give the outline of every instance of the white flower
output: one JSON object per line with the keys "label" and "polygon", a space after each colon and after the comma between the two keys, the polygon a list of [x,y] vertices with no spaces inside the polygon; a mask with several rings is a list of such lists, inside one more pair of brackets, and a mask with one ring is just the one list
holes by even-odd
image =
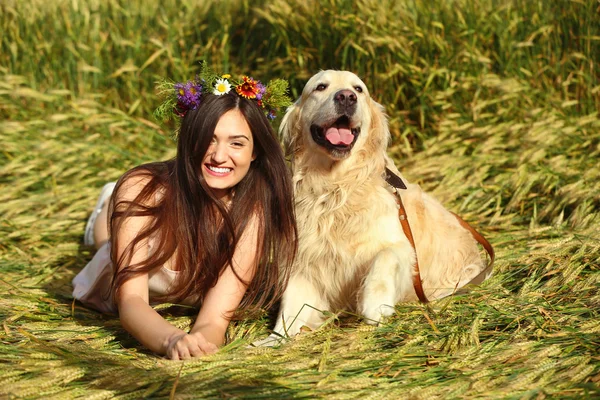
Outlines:
{"label": "white flower", "polygon": [[228,81],[227,79],[217,79],[215,84],[213,93],[216,95],[221,95],[229,93],[231,89],[231,85]]}

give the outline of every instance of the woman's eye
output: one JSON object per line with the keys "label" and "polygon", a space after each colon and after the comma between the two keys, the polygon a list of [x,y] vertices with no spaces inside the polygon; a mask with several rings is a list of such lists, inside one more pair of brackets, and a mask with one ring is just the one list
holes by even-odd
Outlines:
{"label": "woman's eye", "polygon": [[360,86],[356,86],[355,89],[357,92],[361,93],[363,92],[363,88]]}
{"label": "woman's eye", "polygon": [[231,144],[235,147],[242,147],[244,144],[241,142],[234,142]]}
{"label": "woman's eye", "polygon": [[327,85],[325,84],[319,84],[316,88],[317,91],[324,91],[327,87]]}

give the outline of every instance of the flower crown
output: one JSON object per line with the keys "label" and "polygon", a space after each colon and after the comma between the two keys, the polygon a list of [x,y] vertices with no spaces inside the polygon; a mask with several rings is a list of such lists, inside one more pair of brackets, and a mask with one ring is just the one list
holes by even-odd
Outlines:
{"label": "flower crown", "polygon": [[188,111],[196,109],[200,104],[204,95],[211,94],[220,96],[228,93],[233,90],[243,98],[255,100],[258,106],[262,108],[269,120],[274,120],[280,107],[286,107],[292,104],[291,99],[287,94],[288,82],[283,79],[275,79],[270,81],[265,85],[259,81],[244,75],[241,80],[234,80],[230,74],[217,74],[208,67],[204,60],[200,65],[200,71],[195,79],[180,83],[164,80],[158,83],[159,95],[165,98],[164,102],[156,109],[155,116],[160,120],[169,120],[173,114],[183,118]]}

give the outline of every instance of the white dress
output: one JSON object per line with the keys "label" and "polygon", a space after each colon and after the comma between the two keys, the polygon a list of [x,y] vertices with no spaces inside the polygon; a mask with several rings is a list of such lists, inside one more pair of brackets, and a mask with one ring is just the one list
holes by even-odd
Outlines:
{"label": "white dress", "polygon": [[[114,270],[113,265],[110,259],[110,243],[108,242],[100,247],[92,259],[75,277],[72,282],[74,287],[73,294],[74,298],[80,301],[88,307],[107,313],[117,313],[117,307],[113,300],[113,293],[111,290],[111,285],[114,274]],[[149,273],[149,282],[148,280],[150,304],[154,304],[156,296],[163,296],[169,293],[170,287],[176,279],[178,273],[163,266]],[[191,296],[181,303],[192,306],[197,304],[198,296]],[[153,249],[150,244],[148,247],[149,252]]]}

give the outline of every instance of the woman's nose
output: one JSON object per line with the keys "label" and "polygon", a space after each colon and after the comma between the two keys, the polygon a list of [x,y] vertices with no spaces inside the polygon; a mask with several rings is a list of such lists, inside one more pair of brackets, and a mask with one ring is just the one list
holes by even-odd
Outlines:
{"label": "woman's nose", "polygon": [[212,146],[212,150],[211,157],[212,161],[216,163],[224,163],[227,159],[227,148],[225,144],[221,144],[217,143]]}

